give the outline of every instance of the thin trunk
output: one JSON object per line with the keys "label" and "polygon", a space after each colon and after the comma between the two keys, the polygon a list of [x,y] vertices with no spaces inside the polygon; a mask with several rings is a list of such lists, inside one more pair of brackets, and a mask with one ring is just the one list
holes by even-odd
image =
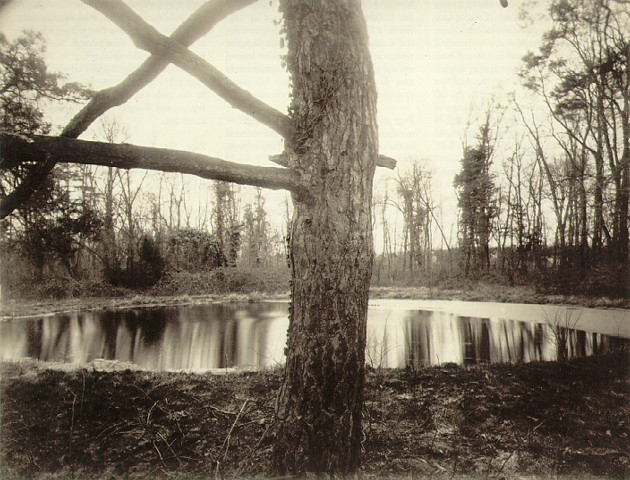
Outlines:
{"label": "thin trunk", "polygon": [[621,186],[620,219],[619,232],[620,230],[620,241],[619,260],[622,266],[622,274],[625,274],[626,290],[630,290],[630,274],[629,270],[630,264],[630,251],[629,247],[630,235],[628,221],[629,221],[630,197],[630,95],[628,92],[630,85],[630,68],[627,67],[630,63],[630,43],[625,50],[626,69],[624,82],[625,90],[623,96],[623,108],[620,113],[621,117],[622,133],[623,143],[621,148],[622,152],[620,161],[621,175]]}

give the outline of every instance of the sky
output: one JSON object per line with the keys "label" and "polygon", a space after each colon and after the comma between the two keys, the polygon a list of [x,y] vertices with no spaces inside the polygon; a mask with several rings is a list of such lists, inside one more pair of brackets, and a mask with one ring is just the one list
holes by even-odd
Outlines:
{"label": "sky", "polygon": [[[468,123],[474,124],[491,98],[501,99],[518,86],[517,72],[524,54],[539,44],[543,26],[535,23],[523,29],[518,13],[526,0],[509,0],[509,8],[502,8],[497,0],[363,0],[377,85],[380,152],[399,161],[398,169],[402,171],[415,159],[424,159],[433,176],[435,199],[451,214],[455,211],[456,201],[452,185],[462,153],[462,141]],[[284,145],[277,134],[229,105],[186,73],[171,65],[153,82],[124,105],[111,110],[108,116],[125,125],[129,136],[128,143],[193,151],[237,162],[269,166],[268,156],[282,152]],[[14,0],[0,11],[0,30],[12,40],[24,29],[41,30],[47,42],[46,58],[51,70],[65,72],[70,80],[85,83],[97,90],[117,84],[149,55],[135,47],[126,35],[101,14],[77,0]],[[288,77],[280,62],[282,51],[275,19],[279,18],[276,0],[261,0],[224,20],[191,48],[241,86],[281,111],[286,112],[289,90]],[[158,30],[168,35],[201,4],[204,0],[127,0],[127,4]],[[61,128],[81,107],[73,105],[50,112],[53,122]],[[285,213],[280,194],[268,194],[267,207],[271,214],[277,204],[278,215]],[[379,169],[376,180],[380,189],[397,173]],[[98,120],[81,138],[88,140],[99,138]]]}

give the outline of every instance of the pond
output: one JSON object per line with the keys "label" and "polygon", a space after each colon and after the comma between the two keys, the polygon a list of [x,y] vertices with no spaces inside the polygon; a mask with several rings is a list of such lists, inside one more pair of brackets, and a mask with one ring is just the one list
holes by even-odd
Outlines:
{"label": "pond", "polygon": [[[233,303],[102,311],[79,312],[24,319],[13,319],[0,322],[0,360],[35,358],[39,360],[82,363],[101,358],[135,363],[146,369],[200,371],[227,368],[263,369],[283,364],[289,306],[284,302],[258,303]],[[630,342],[630,315],[628,311],[472,302],[376,300],[370,302],[366,362],[374,368],[434,365],[449,362],[468,364],[479,362],[523,362],[591,355]]]}

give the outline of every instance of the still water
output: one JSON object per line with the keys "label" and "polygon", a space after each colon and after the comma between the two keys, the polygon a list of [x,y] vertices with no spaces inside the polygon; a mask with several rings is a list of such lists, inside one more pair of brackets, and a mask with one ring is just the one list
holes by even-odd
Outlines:
{"label": "still water", "polygon": [[[87,362],[100,358],[132,362],[148,369],[202,371],[211,369],[236,367],[259,369],[283,364],[286,339],[288,307],[283,301],[250,304],[219,304],[71,313],[37,318],[0,321],[0,359],[36,358],[44,361]],[[369,312],[367,362],[374,367],[397,367],[431,365],[448,362],[467,364],[479,362],[513,362],[554,359],[598,353],[628,341],[618,327],[616,335],[585,322],[589,328],[581,329],[579,311],[564,310],[559,314],[530,314],[534,319],[530,321],[518,320],[519,316],[504,309],[500,311],[503,318],[483,315],[474,309],[472,303],[467,306],[476,316],[465,315],[455,309],[416,307],[395,301],[387,301],[382,304],[371,304]],[[625,326],[626,317],[619,324]]]}

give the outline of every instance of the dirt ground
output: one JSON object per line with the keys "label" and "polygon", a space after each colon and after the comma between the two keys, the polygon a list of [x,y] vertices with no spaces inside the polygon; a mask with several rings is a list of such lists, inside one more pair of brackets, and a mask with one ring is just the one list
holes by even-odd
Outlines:
{"label": "dirt ground", "polygon": [[[356,478],[556,478],[624,477],[630,474],[630,355],[626,349],[604,355],[561,362],[459,366],[449,364],[418,370],[369,370],[364,422],[363,467]],[[150,372],[120,368],[103,369],[96,365],[72,371],[49,369],[46,364],[29,361],[0,363],[1,453],[0,478],[219,478],[266,477],[270,475],[270,455],[273,442],[273,404],[282,376],[281,370],[223,375]]]}

